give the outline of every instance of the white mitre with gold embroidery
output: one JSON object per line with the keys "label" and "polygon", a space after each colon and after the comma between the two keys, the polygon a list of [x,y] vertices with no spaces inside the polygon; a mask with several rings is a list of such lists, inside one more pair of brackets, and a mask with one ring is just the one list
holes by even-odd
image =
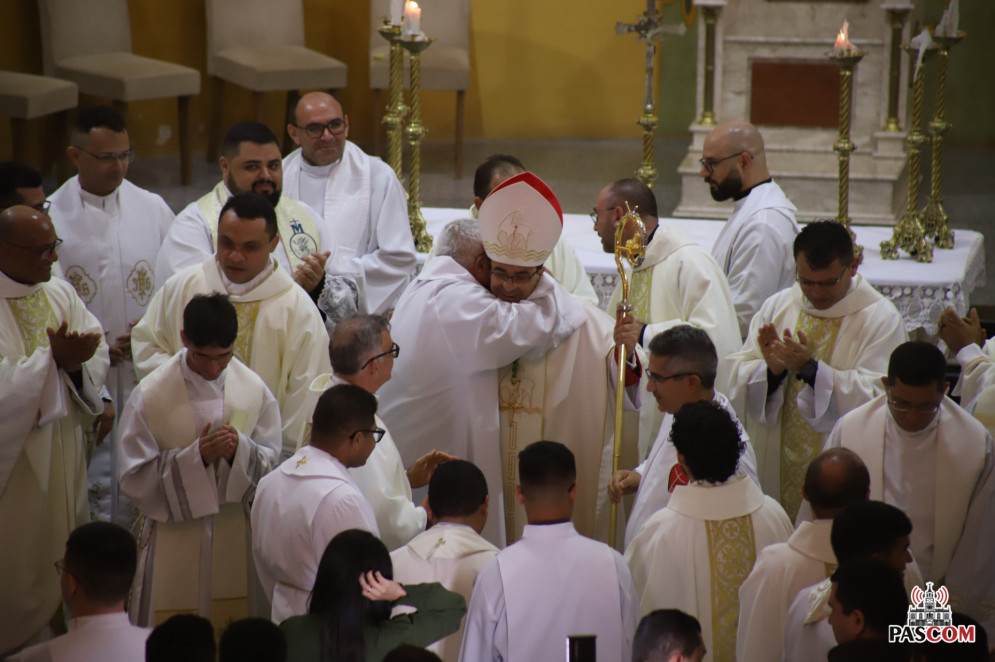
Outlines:
{"label": "white mitre with gold embroidery", "polygon": [[559,240],[563,225],[562,211],[558,200],[546,184],[531,172],[525,172],[508,179],[493,190],[482,203],[478,212],[478,219],[485,252],[491,260],[515,266],[532,267],[542,266]]}

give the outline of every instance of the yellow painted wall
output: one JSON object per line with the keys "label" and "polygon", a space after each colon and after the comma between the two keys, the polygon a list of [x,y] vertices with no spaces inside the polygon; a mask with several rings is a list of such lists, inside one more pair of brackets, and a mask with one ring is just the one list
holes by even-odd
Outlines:
{"label": "yellow painted wall", "polygon": [[[641,111],[643,46],[632,36],[615,36],[615,20],[632,20],[645,5],[637,1],[621,3],[597,0],[473,0],[472,79],[467,102],[466,137],[474,138],[607,137],[639,136],[635,121]],[[307,46],[343,60],[349,65],[349,86],[340,94],[349,114],[353,139],[365,142],[372,139],[373,94],[368,88],[369,0],[304,0]],[[205,70],[206,46],[204,0],[129,0],[134,52]],[[40,36],[37,17],[37,0],[3,0],[0,4],[0,25],[5,25],[5,38],[0,41],[0,68],[41,73]],[[171,99],[132,103],[129,129],[136,148],[144,155],[176,152],[175,104]],[[424,121],[430,132],[428,139],[453,139],[455,93],[425,92],[423,98]],[[213,90],[205,73],[201,93],[192,103],[194,150],[204,151]],[[225,104],[225,124],[250,116],[248,92],[229,87]],[[282,127],[284,100],[275,92],[266,97],[266,121],[275,129]],[[0,157],[10,154],[9,123],[0,119]],[[31,124],[32,137],[40,137],[46,126],[40,121]],[[423,0],[423,12],[433,12],[433,0]],[[102,102],[83,96],[81,103]]]}

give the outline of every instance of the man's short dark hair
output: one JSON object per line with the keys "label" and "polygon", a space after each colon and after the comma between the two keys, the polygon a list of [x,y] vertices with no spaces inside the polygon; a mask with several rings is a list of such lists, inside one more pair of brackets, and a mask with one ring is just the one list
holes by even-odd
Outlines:
{"label": "man's short dark hair", "polygon": [[104,128],[116,133],[126,132],[126,122],[124,116],[111,106],[105,105],[97,105],[78,108],[74,131],[78,135],[87,135],[95,128]]}
{"label": "man's short dark hair", "polygon": [[183,331],[188,341],[195,347],[211,347],[226,348],[234,345],[238,331],[238,323],[236,310],[226,294],[215,293],[207,295],[195,295],[185,307],[183,314]]}
{"label": "man's short dark hair", "polygon": [[369,424],[369,420],[373,418],[377,409],[377,400],[375,396],[364,389],[350,384],[338,384],[325,391],[318,400],[313,414],[311,440],[327,440],[339,443],[361,427]]}
{"label": "man's short dark hair", "polygon": [[391,651],[383,658],[383,662],[441,662],[441,658],[429,650],[408,644],[402,644]]}
{"label": "man's short dark hair", "polygon": [[543,440],[531,443],[518,454],[519,481],[523,495],[529,498],[547,493],[562,491],[564,494],[576,483],[576,463],[573,453],[561,443]]}
{"label": "man's short dark hair", "polygon": [[909,341],[898,346],[892,353],[889,360],[887,375],[889,383],[894,385],[897,380],[906,385],[915,387],[932,386],[939,390],[945,390],[947,363],[943,353],[933,344],[922,341]]}
{"label": "man's short dark hair", "polygon": [[219,644],[219,662],[286,662],[287,648],[285,636],[279,626],[268,619],[250,617],[231,622],[221,636]]}
{"label": "man's short dark hair", "polygon": [[217,649],[215,641],[214,629],[210,621],[203,617],[192,614],[177,614],[155,627],[145,642],[146,662],[215,662]]}
{"label": "man's short dark hair", "polygon": [[137,545],[131,534],[121,526],[109,522],[95,521],[81,525],[70,534],[65,545],[64,569],[77,581],[86,597],[93,602],[107,606],[114,605],[127,599],[137,564]]}
{"label": "man's short dark hair", "polygon": [[477,466],[467,460],[453,460],[439,465],[435,470],[430,480],[428,491],[428,503],[436,520],[455,517],[467,517],[477,512],[484,503],[488,494],[488,488],[484,475]]}
{"label": "man's short dark hair", "polygon": [[675,655],[682,655],[690,658],[702,643],[701,628],[699,621],[695,617],[677,609],[658,609],[644,616],[640,622],[634,635],[632,651],[632,662],[668,662]]}
{"label": "man's short dark hair", "polygon": [[[841,447],[832,447],[821,453],[808,466],[805,477],[804,486],[805,494],[814,511],[822,512],[839,510],[852,503],[866,500],[870,483],[870,477],[866,466],[857,454],[849,449]],[[829,480],[821,470],[830,461],[840,462],[845,470],[845,474],[841,480]]]}
{"label": "man's short dark hair", "polygon": [[799,254],[803,254],[808,265],[816,271],[834,266],[834,261],[843,266],[848,266],[853,262],[854,256],[853,242],[846,228],[835,221],[826,219],[814,221],[803,226],[801,230],[794,240],[793,249],[793,255],[797,264]]}
{"label": "man's short dark hair", "polygon": [[910,535],[912,531],[912,523],[906,514],[895,506],[879,501],[870,500],[853,503],[843,508],[833,521],[831,532],[831,544],[838,563],[869,557],[875,554],[885,554],[892,550],[900,537]]}
{"label": "man's short dark hair", "polygon": [[246,192],[234,195],[228,199],[222,208],[218,218],[219,224],[221,220],[229,210],[233,210],[239,219],[264,219],[267,233],[270,239],[276,236],[278,232],[277,218],[275,209],[270,200],[263,196],[252,192]]}
{"label": "man's short dark hair", "polygon": [[42,174],[30,166],[16,161],[0,161],[0,211],[10,207],[25,203],[23,198],[16,189],[41,187],[43,182]]}
{"label": "man's short dark hair", "polygon": [[510,172],[513,169],[523,173],[527,169],[517,157],[504,154],[495,154],[488,157],[482,164],[478,166],[475,172],[473,186],[474,196],[484,200],[491,191],[491,182],[496,172],[506,170]]}
{"label": "man's short dark hair", "polygon": [[652,190],[639,179],[631,178],[623,178],[612,183],[609,190],[608,203],[611,207],[622,206],[627,202],[632,210],[637,212],[640,216],[647,216],[658,217],[657,202]]}
{"label": "man's short dark hair", "polygon": [[261,145],[275,144],[279,146],[279,142],[275,134],[265,124],[254,121],[244,121],[235,124],[229,129],[224,138],[222,146],[222,153],[228,160],[239,155],[241,143],[250,142]]}
{"label": "man's short dark hair", "polygon": [[713,342],[703,329],[687,324],[682,324],[670,328],[654,336],[648,345],[651,354],[680,362],[678,372],[693,372],[698,376],[703,388],[713,388],[717,369],[717,354]]}
{"label": "man's short dark hair", "polygon": [[836,599],[840,604],[844,614],[848,615],[858,608],[863,615],[867,628],[878,634],[887,634],[889,625],[904,625],[908,614],[908,601],[902,576],[894,567],[887,562],[876,558],[853,559],[842,564],[832,573],[831,580],[836,586]]}
{"label": "man's short dark hair", "polygon": [[352,375],[360,371],[366,355],[380,353],[382,334],[390,328],[388,318],[383,315],[355,315],[337,324],[330,339],[329,350],[332,367],[335,373],[341,375]]}
{"label": "man's short dark hair", "polygon": [[725,408],[711,401],[698,401],[683,405],[674,415],[670,435],[670,440],[682,456],[694,480],[703,480],[713,483],[722,483],[735,474],[740,456],[745,448],[740,425]]}

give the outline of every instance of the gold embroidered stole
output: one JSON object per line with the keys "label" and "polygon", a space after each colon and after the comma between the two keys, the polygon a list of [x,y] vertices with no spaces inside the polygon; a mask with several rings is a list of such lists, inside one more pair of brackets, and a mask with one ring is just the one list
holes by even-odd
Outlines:
{"label": "gold embroidered stole", "polygon": [[47,328],[58,329],[59,324],[42,287],[24,297],[6,299],[20,331],[25,347],[25,356],[30,356],[38,349],[48,347],[50,343],[46,330]]}
{"label": "gold embroidered stole", "polygon": [[722,520],[709,520],[705,522],[708,540],[711,583],[712,642],[710,648],[711,658],[717,662],[734,662],[739,610],[739,588],[752,570],[756,557],[755,537],[751,515]]}
{"label": "gold embroidered stole", "polygon": [[262,300],[247,302],[232,302],[237,314],[238,326],[238,333],[233,350],[234,356],[247,365],[251,365],[255,326]]}
{"label": "gold embroidered stole", "polygon": [[515,486],[517,482],[517,457],[519,452],[531,443],[543,439],[543,417],[545,393],[545,370],[546,362],[545,358],[540,361],[518,360],[503,370],[499,378],[500,447],[502,462],[503,490],[507,545],[515,542],[520,536],[525,523],[524,510],[515,497]]}
{"label": "gold embroidered stole", "polygon": [[633,314],[635,318],[645,323],[651,322],[651,306],[650,306],[654,265],[645,269],[639,270],[633,270],[630,275],[630,301],[633,305]]}
{"label": "gold embroidered stole", "polygon": [[[793,373],[789,373],[785,380],[784,402],[781,423],[780,454],[780,502],[791,519],[795,518],[801,503],[804,475],[808,465],[818,455],[823,440],[821,434],[813,429],[798,410],[797,397],[806,384]],[[795,331],[795,338],[800,331],[805,334],[814,359],[827,362],[834,349],[842,318],[819,318],[802,311],[799,316]]]}

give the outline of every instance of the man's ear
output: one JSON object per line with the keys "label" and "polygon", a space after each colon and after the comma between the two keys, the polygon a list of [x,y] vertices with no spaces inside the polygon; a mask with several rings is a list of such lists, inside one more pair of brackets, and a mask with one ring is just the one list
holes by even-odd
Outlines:
{"label": "man's ear", "polygon": [[224,156],[220,156],[218,161],[222,172],[223,178],[227,178],[230,171],[230,163],[228,159]]}
{"label": "man's ear", "polygon": [[288,123],[287,126],[287,130],[288,134],[295,145],[299,146],[301,145],[299,133],[300,130],[292,124]]}
{"label": "man's ear", "polygon": [[881,382],[886,390],[889,386],[888,378],[885,376],[881,376]]}
{"label": "man's ear", "polygon": [[517,502],[524,505],[524,496],[521,489],[520,485],[515,485],[515,494]]}
{"label": "man's ear", "polygon": [[79,150],[74,145],[70,145],[66,151],[68,157],[73,164],[78,170],[79,166]]}

